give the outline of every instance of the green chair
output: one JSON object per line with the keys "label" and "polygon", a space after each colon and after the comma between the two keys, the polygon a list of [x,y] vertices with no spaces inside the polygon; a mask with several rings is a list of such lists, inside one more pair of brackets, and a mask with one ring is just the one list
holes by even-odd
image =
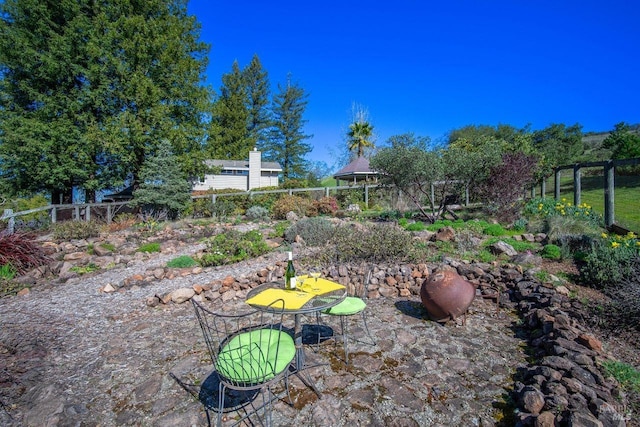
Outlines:
{"label": "green chair", "polygon": [[[269,310],[253,310],[240,314],[226,314],[214,312],[206,308],[200,303],[192,299],[192,303],[216,372],[219,376],[218,405],[216,409],[218,414],[218,426],[222,425],[222,416],[225,411],[230,412],[239,408],[225,408],[225,395],[228,389],[243,392],[255,399],[258,393],[262,395],[262,402],[258,407],[252,399],[243,409],[244,414],[235,425],[248,418],[249,425],[254,425],[254,419],[262,425],[271,425],[272,401],[278,397],[273,392],[272,387],[283,379],[285,383],[285,388],[288,396],[288,377],[296,352],[293,338],[287,331],[283,331],[282,321],[284,301],[279,299],[270,305]],[[261,417],[260,409],[264,410]],[[245,409],[250,405],[250,410]]]}
{"label": "green chair", "polygon": [[[349,338],[348,333],[348,329],[349,317],[357,315],[361,315],[363,328],[368,338],[368,342],[352,337],[354,341],[363,343],[369,345],[376,345],[375,341],[369,331],[366,319],[366,310],[367,305],[365,301],[373,272],[372,268],[368,270],[364,278],[361,296],[353,295],[347,296],[344,301],[334,306],[322,311],[322,314],[333,316],[337,316],[340,320],[341,333],[343,342],[343,347],[345,355],[345,364],[349,363],[348,343]],[[322,339],[327,337],[321,336],[320,318],[320,314],[317,312],[318,338],[318,345]]]}

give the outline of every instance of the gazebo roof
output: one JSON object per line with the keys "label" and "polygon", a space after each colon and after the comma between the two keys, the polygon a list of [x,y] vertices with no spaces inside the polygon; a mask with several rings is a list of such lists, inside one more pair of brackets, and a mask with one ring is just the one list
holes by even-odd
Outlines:
{"label": "gazebo roof", "polygon": [[373,175],[378,175],[378,173],[371,170],[369,165],[369,161],[366,157],[359,156],[359,157],[334,174],[333,177],[336,179],[346,179],[353,178],[359,176],[365,177]]}

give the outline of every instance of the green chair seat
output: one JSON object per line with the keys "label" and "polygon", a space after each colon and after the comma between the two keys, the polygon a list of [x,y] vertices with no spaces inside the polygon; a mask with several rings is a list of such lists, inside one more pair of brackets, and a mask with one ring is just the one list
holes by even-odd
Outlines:
{"label": "green chair seat", "polygon": [[216,365],[218,373],[231,381],[251,384],[255,384],[269,381],[286,369],[295,356],[296,349],[293,338],[288,334],[275,329],[260,329],[239,334],[233,338],[220,350]]}
{"label": "green chair seat", "polygon": [[366,308],[366,304],[363,299],[356,297],[346,297],[342,302],[321,312],[332,315],[345,316],[356,314],[362,311]]}

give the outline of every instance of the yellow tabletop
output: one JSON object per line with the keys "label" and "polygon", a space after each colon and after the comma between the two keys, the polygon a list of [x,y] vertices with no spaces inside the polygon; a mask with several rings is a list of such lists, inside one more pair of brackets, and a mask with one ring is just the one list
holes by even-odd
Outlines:
{"label": "yellow tabletop", "polygon": [[284,300],[284,308],[288,310],[294,310],[299,309],[316,295],[301,291],[271,288],[264,290],[246,301],[246,303],[252,305],[269,306],[279,299]]}
{"label": "yellow tabletop", "polygon": [[335,290],[344,289],[345,287],[338,283],[331,281],[327,279],[321,278],[316,279],[308,276],[300,276],[297,278],[298,282],[298,286],[299,290],[316,295],[320,295],[335,291]]}

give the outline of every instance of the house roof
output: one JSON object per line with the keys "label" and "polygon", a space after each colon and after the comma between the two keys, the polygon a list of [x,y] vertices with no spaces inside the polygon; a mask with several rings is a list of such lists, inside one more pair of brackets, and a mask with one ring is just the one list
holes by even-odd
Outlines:
{"label": "house roof", "polygon": [[[208,166],[213,166],[220,167],[227,170],[249,170],[249,160],[206,160],[205,163]],[[282,171],[281,166],[276,162],[261,162],[261,169],[264,170],[278,171]]]}
{"label": "house roof", "polygon": [[365,176],[372,175],[377,175],[378,173],[371,170],[369,165],[369,161],[366,157],[359,156],[359,157],[334,174],[333,177],[337,179],[339,178],[352,177],[359,175]]}

